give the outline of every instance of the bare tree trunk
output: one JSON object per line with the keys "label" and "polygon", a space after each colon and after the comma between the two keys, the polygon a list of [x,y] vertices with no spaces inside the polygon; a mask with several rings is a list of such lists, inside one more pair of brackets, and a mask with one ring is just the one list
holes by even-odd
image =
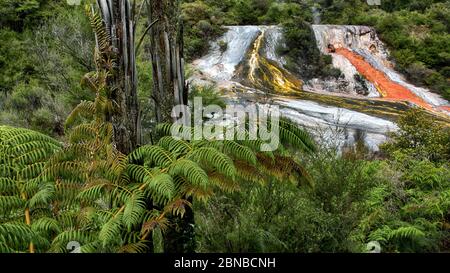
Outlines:
{"label": "bare tree trunk", "polygon": [[174,105],[187,104],[187,87],[185,83],[184,70],[183,43],[183,29],[179,14],[179,0],[150,0],[148,5],[149,23],[158,21],[150,31],[150,52],[153,71],[153,80],[154,84],[152,96],[155,102],[155,107],[157,122],[172,122],[171,112]]}
{"label": "bare tree trunk", "polygon": [[138,102],[137,89],[137,75],[135,49],[135,27],[133,11],[129,0],[96,0],[101,11],[102,17],[111,38],[111,43],[112,49],[117,55],[117,61],[111,85],[113,88],[111,97],[118,111],[114,111],[111,120],[114,130],[114,142],[117,146],[118,150],[125,154],[129,153],[137,147],[141,141],[141,121]]}
{"label": "bare tree trunk", "polygon": [[[157,122],[172,122],[171,113],[173,106],[187,104],[188,87],[185,82],[184,67],[183,38],[183,26],[180,16],[180,0],[149,0],[148,6],[149,24],[156,22],[150,33],[150,53],[152,65],[153,80],[154,84],[152,97],[155,102],[155,107]],[[164,247],[165,252],[174,253],[195,252],[194,227],[194,215],[192,209],[188,206],[184,218],[171,217],[172,225],[165,234]]]}

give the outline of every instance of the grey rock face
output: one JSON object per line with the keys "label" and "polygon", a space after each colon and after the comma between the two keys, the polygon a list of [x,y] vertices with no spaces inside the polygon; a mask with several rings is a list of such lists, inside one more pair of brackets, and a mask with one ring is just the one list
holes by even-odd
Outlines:
{"label": "grey rock face", "polygon": [[[443,105],[448,103],[425,89],[413,86],[405,82],[402,76],[393,70],[393,65],[388,60],[389,53],[372,28],[363,26],[312,25],[315,34],[318,48],[324,53],[332,55],[333,65],[341,70],[343,74],[341,78],[328,80],[314,79],[308,82],[302,89],[313,92],[342,93],[363,98],[378,97],[379,95],[374,85],[361,77],[354,66],[344,57],[328,51],[328,46],[343,47],[354,51],[363,57],[373,66],[388,75],[391,80],[405,86],[434,105]],[[190,81],[194,84],[215,84],[220,88],[228,90],[227,98],[230,102],[239,103],[250,103],[245,98],[250,95],[254,97],[264,96],[264,92],[245,85],[234,77],[240,64],[250,61],[248,57],[258,36],[264,33],[261,55],[281,68],[285,68],[286,61],[277,54],[277,48],[282,41],[282,31],[280,27],[274,26],[233,26],[228,28],[226,34],[216,42],[212,43],[210,53],[192,63],[196,71]],[[363,135],[363,140],[370,149],[376,151],[379,145],[386,140],[388,133],[399,129],[393,122],[380,118],[342,108],[324,105],[316,102],[273,96],[270,103],[279,107],[282,114],[313,132],[316,138],[340,147],[351,144]],[[228,44],[224,52],[220,50],[220,43]]]}
{"label": "grey rock face", "polygon": [[[357,73],[356,68],[347,60],[342,56],[329,52],[330,45],[336,48],[346,48],[353,51],[361,56],[376,69],[384,73],[392,81],[399,84],[408,89],[428,103],[437,107],[449,104],[438,95],[431,92],[428,89],[415,86],[406,82],[405,78],[393,69],[394,65],[389,59],[389,52],[384,44],[378,37],[376,32],[373,28],[365,26],[337,25],[312,25],[318,45],[322,53],[331,55],[333,59],[333,66],[338,67],[344,74],[347,81],[348,79],[350,89],[354,91],[358,89],[358,84],[352,76]],[[369,92],[369,97],[374,97],[379,96],[374,85],[366,81]]]}

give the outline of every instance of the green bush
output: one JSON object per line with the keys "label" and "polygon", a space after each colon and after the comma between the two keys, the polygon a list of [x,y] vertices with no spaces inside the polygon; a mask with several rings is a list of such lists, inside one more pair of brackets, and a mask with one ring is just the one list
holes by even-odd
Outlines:
{"label": "green bush", "polygon": [[185,34],[184,38],[185,48],[185,52],[187,60],[190,61],[203,55],[209,50],[209,42],[219,37],[224,32],[220,26],[226,22],[222,18],[224,17],[224,13],[216,6],[210,6],[202,1],[193,1],[195,2],[183,3],[182,6],[182,17],[185,24]]}
{"label": "green bush", "polygon": [[200,204],[198,210],[202,212],[197,215],[196,220],[198,239],[198,252],[315,252],[320,251],[322,242],[332,240],[332,235],[329,230],[330,219],[327,214],[318,208],[309,200],[305,197],[301,190],[294,185],[287,183],[268,183],[267,185],[249,186],[241,193],[218,196],[206,204]]}
{"label": "green bush", "polygon": [[361,235],[362,241],[378,241],[382,247],[382,252],[434,252],[447,251],[448,247],[446,243],[450,238],[447,230],[450,205],[450,170],[447,166],[437,165],[426,160],[416,160],[399,152],[392,162],[381,162],[376,165],[380,178],[376,187],[372,189],[364,206],[365,216],[361,222],[356,233]]}
{"label": "green bush", "polygon": [[339,78],[341,74],[340,70],[333,67],[331,56],[323,55],[317,47],[317,44],[314,33],[309,24],[303,21],[299,23],[295,21],[291,20],[283,24],[283,29],[285,44],[278,49],[279,52],[287,58],[287,66],[290,70],[295,72],[300,75],[302,79],[307,80],[318,77],[319,78],[323,78],[330,77]]}
{"label": "green bush", "polygon": [[398,124],[400,130],[391,135],[391,140],[381,146],[381,149],[385,151],[388,155],[394,155],[396,152],[410,156],[418,160],[429,160],[433,162],[450,162],[450,129],[446,126],[436,122],[427,117],[421,109],[412,109],[407,112],[399,119]]}
{"label": "green bush", "polygon": [[338,252],[361,251],[360,242],[353,238],[353,234],[364,213],[362,204],[366,196],[373,185],[377,169],[369,168],[367,163],[361,160],[347,159],[341,157],[332,152],[322,151],[317,156],[309,159],[306,167],[314,180],[314,188],[308,188],[287,182],[281,183],[268,182],[260,186],[250,185],[238,193],[220,195],[207,204],[197,204],[201,213],[197,215],[196,221],[199,246],[199,252]]}

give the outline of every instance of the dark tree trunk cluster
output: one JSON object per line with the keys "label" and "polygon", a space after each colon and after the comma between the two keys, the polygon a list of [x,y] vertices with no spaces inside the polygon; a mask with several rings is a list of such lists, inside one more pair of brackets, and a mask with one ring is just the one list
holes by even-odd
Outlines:
{"label": "dark tree trunk cluster", "polygon": [[[137,93],[136,47],[135,40],[135,26],[134,9],[128,0],[97,0],[105,24],[111,38],[112,49],[117,55],[117,66],[114,70],[113,81],[110,85],[114,88],[112,92],[112,99],[117,109],[111,118],[114,130],[114,142],[121,153],[128,154],[141,143],[141,124]],[[171,112],[174,105],[187,104],[188,87],[185,83],[183,49],[183,28],[179,13],[180,0],[147,0],[149,28],[147,30],[150,37],[149,50],[152,64],[153,86],[152,98],[155,103],[155,114],[157,122],[172,122]],[[194,252],[195,248],[194,233],[194,220],[192,208],[187,208],[183,219],[175,217],[171,219],[173,223],[165,235],[164,247],[166,252],[175,252],[179,253]],[[137,46],[139,49],[140,41]]]}
{"label": "dark tree trunk cluster", "polygon": [[186,104],[188,89],[185,83],[184,70],[183,45],[183,29],[181,20],[179,14],[179,0],[150,0],[148,5],[149,23],[157,22],[150,31],[150,52],[153,72],[153,80],[154,84],[152,97],[155,102],[155,112],[157,122],[172,122],[171,112],[174,105]]}
{"label": "dark tree trunk cluster", "polygon": [[[156,23],[150,30],[150,51],[152,66],[153,80],[154,84],[152,97],[155,102],[155,112],[157,122],[172,122],[173,118],[171,114],[173,106],[187,104],[188,88],[185,80],[184,69],[183,34],[183,26],[180,15],[180,0],[150,0],[148,7],[149,24]],[[192,208],[188,207],[183,218],[173,217],[171,219],[172,225],[165,234],[164,247],[165,252],[172,253],[183,253],[195,251],[194,224],[194,216]]]}
{"label": "dark tree trunk cluster", "polygon": [[111,38],[111,42],[112,50],[117,53],[118,58],[113,76],[112,91],[112,99],[117,109],[111,118],[114,130],[114,142],[122,153],[127,154],[134,150],[141,142],[141,121],[138,102],[137,87],[137,74],[136,63],[135,40],[135,25],[132,7],[129,0],[96,0],[101,11],[102,17]]}

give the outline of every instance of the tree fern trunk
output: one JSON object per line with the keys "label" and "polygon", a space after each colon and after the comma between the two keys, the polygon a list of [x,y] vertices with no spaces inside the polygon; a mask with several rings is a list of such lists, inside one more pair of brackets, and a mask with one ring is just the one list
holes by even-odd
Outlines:
{"label": "tree fern trunk", "polygon": [[[150,53],[152,65],[153,81],[154,84],[152,97],[155,102],[155,114],[158,122],[172,122],[171,112],[174,105],[187,104],[187,100],[188,88],[185,82],[184,68],[183,27],[179,14],[179,0],[150,0],[148,6],[149,24],[158,21],[150,31]],[[164,248],[165,252],[174,253],[195,252],[194,229],[194,216],[191,208],[187,208],[185,215],[182,219],[175,217],[170,218],[173,224],[165,234]]]}
{"label": "tree fern trunk", "polygon": [[125,154],[129,153],[137,147],[141,141],[141,124],[137,92],[137,75],[135,49],[135,27],[133,11],[129,0],[97,0],[104,21],[111,38],[111,44],[113,49],[117,55],[116,67],[114,67],[114,76],[111,84],[113,88],[111,99],[117,108],[110,117],[114,128],[114,140],[118,150]]}
{"label": "tree fern trunk", "polygon": [[184,69],[183,44],[183,31],[182,24],[179,18],[179,1],[175,0],[151,0],[148,5],[149,23],[158,21],[150,31],[150,52],[152,65],[153,81],[154,84],[152,97],[155,102],[156,117],[158,122],[172,122],[171,113],[173,106],[186,103],[187,87],[185,84]]}
{"label": "tree fern trunk", "polygon": [[[28,206],[25,210],[25,224],[29,226],[31,226],[31,218],[30,209]],[[35,248],[33,243],[31,241],[29,244],[29,253],[35,253]],[[28,201],[25,193],[22,193],[21,196],[24,201]]]}
{"label": "tree fern trunk", "polygon": [[[172,226],[165,232],[164,249],[165,253],[194,253],[196,248],[195,236],[194,217],[194,213],[191,207],[187,207],[183,218],[175,217],[170,218]],[[192,204],[192,200],[190,197],[189,200]]]}

